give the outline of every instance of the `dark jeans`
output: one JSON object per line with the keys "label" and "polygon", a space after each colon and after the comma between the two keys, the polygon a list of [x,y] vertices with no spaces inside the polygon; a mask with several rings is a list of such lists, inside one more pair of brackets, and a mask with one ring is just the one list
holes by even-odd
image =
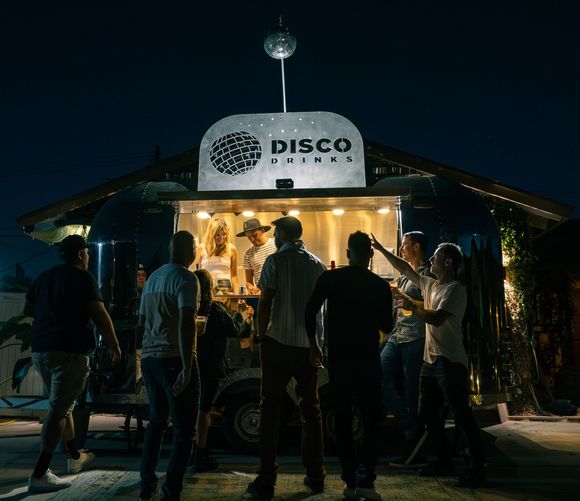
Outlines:
{"label": "dark jeans", "polygon": [[480,430],[469,404],[469,388],[467,368],[459,363],[454,363],[441,356],[432,364],[424,362],[421,372],[419,414],[426,426],[430,440],[435,449],[438,459],[443,462],[451,462],[452,452],[447,446],[445,439],[444,421],[442,417],[442,408],[446,402],[453,412],[456,427],[464,433],[470,452],[474,469],[481,468],[484,464],[483,444]]}
{"label": "dark jeans", "polygon": [[140,488],[140,496],[147,498],[152,496],[156,489],[158,481],[155,471],[158,464],[163,437],[170,416],[173,426],[173,442],[165,482],[162,489],[166,498],[178,501],[182,488],[183,479],[191,453],[199,402],[199,373],[196,361],[193,365],[190,384],[179,396],[174,396],[172,387],[182,368],[181,358],[146,358],[142,360],[142,372],[146,387],[149,403],[149,424],[145,435],[140,468],[141,477]]}
{"label": "dark jeans", "polygon": [[[381,400],[381,372],[379,356],[375,361],[371,360],[358,361],[344,360],[329,360],[329,379],[331,400],[335,413],[335,423],[336,441],[339,459],[342,469],[342,478],[351,488],[355,485],[370,487],[376,478],[375,470],[378,458],[380,435],[380,424],[382,411]],[[353,406],[355,402],[361,411],[364,430],[364,434],[362,446],[357,456],[353,435]],[[360,475],[357,483],[357,469]]]}
{"label": "dark jeans", "polygon": [[261,363],[262,377],[261,381],[260,426],[260,468],[259,475],[260,481],[266,485],[273,486],[276,481],[278,465],[276,460],[279,434],[279,419],[286,392],[286,387],[292,377],[297,381],[295,389],[302,420],[301,453],[307,476],[315,480],[324,478],[322,424],[319,399],[317,389],[318,377],[317,368],[310,363],[309,348],[295,347],[281,344],[267,336],[261,345]]}
{"label": "dark jeans", "polygon": [[423,355],[425,342],[424,338],[413,341],[400,343],[392,335],[383,348],[381,355],[381,363],[383,375],[383,402],[385,407],[394,413],[400,429],[404,432],[406,440],[414,440],[421,432],[418,425],[419,384],[421,370],[423,363]]}

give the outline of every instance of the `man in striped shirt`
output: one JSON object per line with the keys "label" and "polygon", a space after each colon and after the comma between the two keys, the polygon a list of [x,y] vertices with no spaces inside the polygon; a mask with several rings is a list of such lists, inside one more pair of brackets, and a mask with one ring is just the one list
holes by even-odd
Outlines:
{"label": "man in striped shirt", "polygon": [[[293,377],[296,381],[296,392],[302,417],[302,457],[306,470],[305,485],[318,494],[324,490],[323,444],[320,405],[317,389],[318,377],[318,367],[312,363],[310,355],[311,349],[304,322],[305,308],[319,277],[325,270],[325,266],[318,257],[308,252],[302,240],[302,226],[299,220],[293,217],[284,217],[273,222],[275,242],[278,251],[266,258],[258,285],[262,292],[258,308],[258,340],[263,341],[261,345],[261,371],[260,471],[257,478],[249,484],[245,497],[252,499],[269,500],[273,497],[278,467],[276,459],[278,441],[280,412],[283,406],[287,384]],[[321,326],[321,314],[318,318],[319,333]]]}
{"label": "man in striped shirt", "polygon": [[274,240],[264,234],[271,229],[271,226],[265,226],[256,218],[252,218],[244,222],[244,231],[236,235],[239,237],[246,236],[253,245],[245,253],[243,261],[243,267],[245,271],[246,283],[247,289],[250,294],[256,294],[259,292],[256,286],[260,279],[262,268],[267,257],[277,251]]}

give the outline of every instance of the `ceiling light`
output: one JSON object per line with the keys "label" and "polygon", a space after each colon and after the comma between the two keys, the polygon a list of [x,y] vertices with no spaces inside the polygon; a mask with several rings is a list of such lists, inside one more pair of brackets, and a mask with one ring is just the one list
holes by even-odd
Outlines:
{"label": "ceiling light", "polygon": [[245,217],[251,217],[255,215],[255,212],[251,211],[243,211],[242,214]]}
{"label": "ceiling light", "polygon": [[288,215],[295,217],[297,217],[300,213],[300,211],[298,210],[290,210],[288,213]]}
{"label": "ceiling light", "polygon": [[207,219],[211,218],[210,214],[202,211],[197,213],[197,217],[201,219]]}
{"label": "ceiling light", "polygon": [[346,212],[342,209],[334,209],[333,211],[332,209],[332,214],[337,216],[341,216]]}
{"label": "ceiling light", "polygon": [[386,214],[390,212],[390,209],[387,207],[382,207],[384,208],[380,208],[376,211],[380,214]]}

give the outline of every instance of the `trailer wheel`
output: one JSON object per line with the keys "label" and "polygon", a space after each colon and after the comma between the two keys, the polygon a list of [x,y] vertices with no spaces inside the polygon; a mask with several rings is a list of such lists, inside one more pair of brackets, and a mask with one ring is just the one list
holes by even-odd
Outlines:
{"label": "trailer wheel", "polygon": [[258,451],[260,436],[260,412],[259,405],[260,399],[259,392],[252,390],[247,390],[236,395],[231,396],[225,408],[224,415],[225,418],[224,431],[226,439],[233,448],[254,453]]}
{"label": "trailer wheel", "polygon": [[[328,450],[332,451],[336,450],[335,412],[330,402],[330,399],[327,390],[322,388],[319,392],[321,404],[322,422],[325,441],[325,446]],[[359,408],[355,405],[353,409],[353,435],[356,447],[359,447],[362,443],[364,431],[362,416]]]}

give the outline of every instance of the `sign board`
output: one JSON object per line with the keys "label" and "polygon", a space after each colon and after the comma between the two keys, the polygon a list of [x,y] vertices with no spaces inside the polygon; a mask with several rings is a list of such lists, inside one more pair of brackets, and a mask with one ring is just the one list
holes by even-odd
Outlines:
{"label": "sign board", "polygon": [[301,188],[366,187],[362,136],[350,121],[339,115],[327,112],[266,114],[236,115],[224,118],[215,124],[205,133],[200,146],[198,181],[198,191],[275,189],[279,186]]}

